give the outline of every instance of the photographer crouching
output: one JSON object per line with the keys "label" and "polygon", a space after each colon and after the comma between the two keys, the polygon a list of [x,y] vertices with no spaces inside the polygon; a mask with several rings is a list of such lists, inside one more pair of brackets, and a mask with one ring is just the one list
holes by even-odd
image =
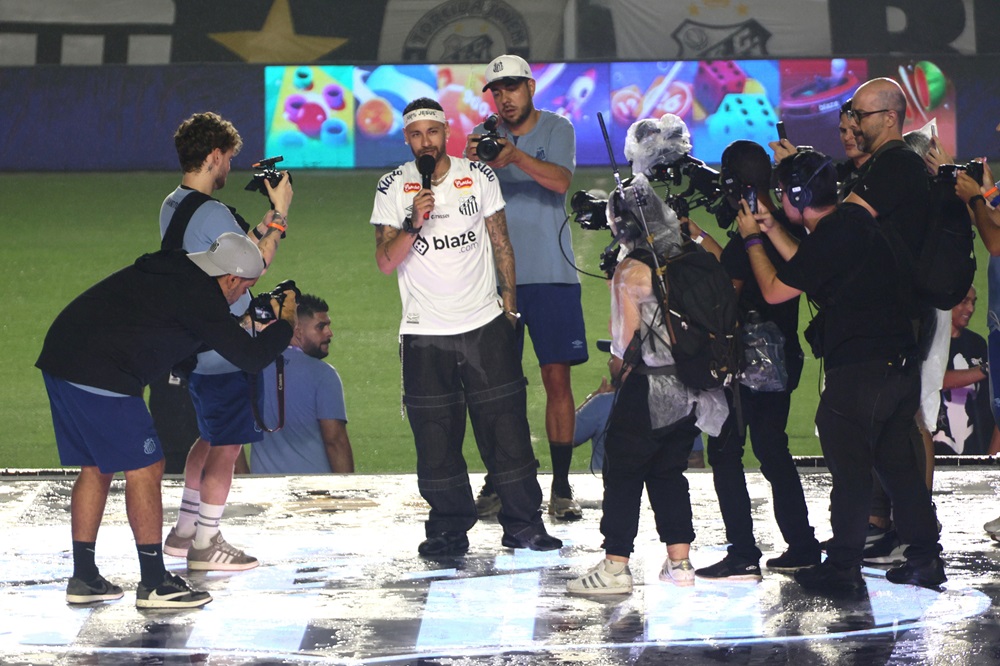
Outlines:
{"label": "photographer crouching", "polygon": [[135,603],[140,608],[195,608],[212,601],[208,592],[192,590],[182,578],[167,572],[163,564],[161,479],[163,471],[163,451],[142,395],[148,383],[196,352],[213,349],[244,372],[256,373],[274,360],[289,343],[296,323],[295,293],[286,291],[283,305],[271,301],[278,320],[251,338],[230,313],[230,305],[238,301],[263,272],[266,264],[257,246],[244,234],[224,233],[204,252],[188,254],[181,250],[164,250],[138,258],[134,264],[109,276],[76,298],[60,313],[48,331],[36,365],[42,372],[48,393],[61,465],[82,467],[72,492],[71,511],[74,570],[67,587],[66,602],[80,604],[121,598],[124,591],[101,576],[95,561],[95,544],[113,474],[124,471],[126,510],[137,546],[141,575]]}

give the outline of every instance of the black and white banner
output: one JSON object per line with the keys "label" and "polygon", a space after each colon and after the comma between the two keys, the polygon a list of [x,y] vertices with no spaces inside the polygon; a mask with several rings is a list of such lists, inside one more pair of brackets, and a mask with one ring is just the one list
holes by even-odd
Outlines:
{"label": "black and white banner", "polygon": [[424,62],[441,63],[464,62],[488,62],[498,55],[508,53],[520,55],[530,62],[547,62],[563,60],[563,18],[567,0],[407,0],[389,0],[382,28],[378,56],[379,62]]}

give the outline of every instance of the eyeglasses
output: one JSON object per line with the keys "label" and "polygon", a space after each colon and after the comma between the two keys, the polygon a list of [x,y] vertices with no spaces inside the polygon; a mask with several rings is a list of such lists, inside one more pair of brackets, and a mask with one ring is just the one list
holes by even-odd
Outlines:
{"label": "eyeglasses", "polygon": [[862,111],[852,108],[846,111],[846,113],[850,118],[859,123],[866,117],[876,114],[893,111],[890,109],[884,109],[872,111]]}

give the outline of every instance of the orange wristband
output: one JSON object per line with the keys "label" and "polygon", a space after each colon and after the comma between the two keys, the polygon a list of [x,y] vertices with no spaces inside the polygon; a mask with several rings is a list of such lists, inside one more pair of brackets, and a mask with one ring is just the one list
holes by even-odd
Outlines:
{"label": "orange wristband", "polygon": [[283,233],[285,233],[287,229],[287,225],[282,225],[275,222],[271,222],[267,224],[267,228],[272,228],[277,229]]}

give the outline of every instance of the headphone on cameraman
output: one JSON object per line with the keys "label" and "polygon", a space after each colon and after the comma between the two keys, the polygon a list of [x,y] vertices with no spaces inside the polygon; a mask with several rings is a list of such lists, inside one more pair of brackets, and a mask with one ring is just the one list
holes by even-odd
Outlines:
{"label": "headphone on cameraman", "polygon": [[832,157],[826,156],[820,165],[803,181],[803,171],[805,167],[803,163],[814,152],[803,153],[799,151],[792,159],[787,190],[785,195],[793,206],[801,213],[812,203],[813,193],[809,186],[814,179],[825,167],[833,162]]}

